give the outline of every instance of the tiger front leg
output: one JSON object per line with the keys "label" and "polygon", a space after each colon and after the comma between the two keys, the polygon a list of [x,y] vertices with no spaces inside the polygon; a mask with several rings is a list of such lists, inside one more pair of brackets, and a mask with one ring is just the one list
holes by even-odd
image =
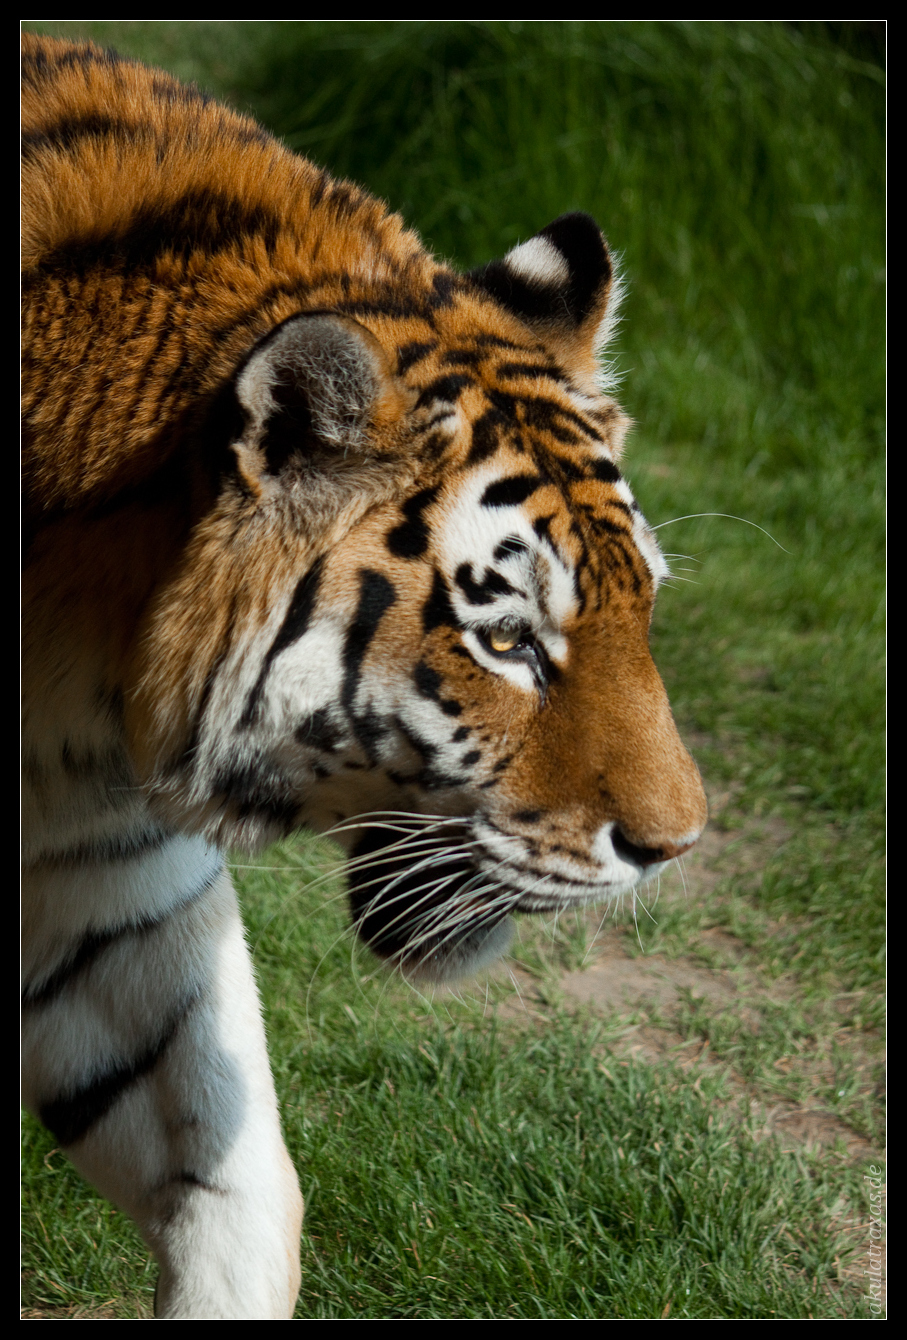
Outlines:
{"label": "tiger front leg", "polygon": [[[99,930],[95,919],[68,943],[56,971],[33,979],[25,994],[24,1058],[26,1102],[54,1132],[81,1173],[134,1220],[160,1263],[155,1315],[167,1319],[290,1319],[300,1284],[299,1247],[303,1207],[297,1179],[282,1139],[257,994],[234,891],[227,874],[211,873],[201,889],[170,896],[171,908]],[[121,871],[98,868],[98,885],[136,873],[126,861]],[[172,846],[197,846],[180,838]]]}

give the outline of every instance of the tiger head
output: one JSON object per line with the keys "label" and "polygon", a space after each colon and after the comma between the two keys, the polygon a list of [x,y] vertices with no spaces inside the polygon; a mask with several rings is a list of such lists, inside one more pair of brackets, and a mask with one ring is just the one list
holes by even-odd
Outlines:
{"label": "tiger head", "polygon": [[143,781],[164,819],[225,845],[257,846],[300,826],[334,832],[351,852],[350,891],[354,921],[368,944],[409,973],[440,979],[473,968],[504,948],[508,913],[571,908],[624,895],[698,840],[707,808],[697,768],[681,743],[647,643],[655,590],[668,569],[617,464],[628,421],[599,387],[598,350],[615,311],[615,285],[607,246],[591,218],[569,214],[483,270],[463,278],[439,266],[397,305],[362,278],[327,307],[298,312],[274,324],[252,347],[199,430],[203,498],[184,552],[146,618],[136,658],[127,724]]}

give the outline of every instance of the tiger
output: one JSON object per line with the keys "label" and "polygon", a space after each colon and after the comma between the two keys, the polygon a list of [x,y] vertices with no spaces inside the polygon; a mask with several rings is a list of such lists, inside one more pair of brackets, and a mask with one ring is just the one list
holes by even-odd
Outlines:
{"label": "tiger", "polygon": [[653,600],[668,566],[618,466],[629,425],[600,362],[621,296],[608,244],[590,216],[570,212],[470,274],[440,262],[384,203],[289,151],[253,121],[164,73],[92,46],[26,36],[23,43],[23,1098],[90,1182],[133,1218],[160,1267],[154,1315],[163,1319],[291,1318],[300,1284],[301,1195],[282,1133],[252,965],[224,852],[256,850],[299,829],[335,833],[349,855],[350,918],[362,943],[408,980],[442,982],[477,970],[506,952],[513,917],[623,899],[697,842],[708,816],[701,778],[679,736],[648,643]]}

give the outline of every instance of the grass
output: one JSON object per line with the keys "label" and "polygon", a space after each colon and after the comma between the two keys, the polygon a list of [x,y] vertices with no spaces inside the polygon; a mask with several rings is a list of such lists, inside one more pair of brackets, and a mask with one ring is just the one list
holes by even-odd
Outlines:
{"label": "grass", "polygon": [[[390,200],[436,249],[462,266],[482,262],[571,208],[594,213],[621,254],[629,288],[617,357],[623,402],[636,420],[626,471],[678,574],[660,596],[652,642],[683,732],[692,742],[713,799],[715,858],[685,897],[665,895],[638,931],[648,959],[687,963],[736,987],[721,1008],[692,994],[635,1020],[676,1040],[657,1065],[626,1055],[626,1018],[603,1010],[577,1014],[557,984],[589,954],[586,922],[518,945],[512,963],[530,1012],[511,1018],[503,987],[475,985],[432,1007],[390,985],[349,952],[339,887],[309,889],[324,852],[304,840],[241,876],[291,1147],[308,1195],[301,1316],[866,1316],[858,1268],[848,1267],[848,1251],[865,1251],[859,1172],[841,1147],[811,1152],[791,1139],[768,1138],[752,1103],[815,1110],[877,1151],[881,1137],[877,1097],[883,970],[883,790],[884,58],[876,23],[172,23],[29,23],[26,27],[89,35],[190,78],[256,114],[296,148]],[[41,1130],[28,1124],[26,1301],[36,1309],[109,1306],[131,1316],[154,1285],[132,1227],[86,1191]],[[607,933],[627,955],[641,952],[626,919]]]}
{"label": "grass", "polygon": [[[694,1089],[677,1074],[602,1060],[593,1035],[563,1026],[525,1048],[519,1068],[491,1032],[425,1029],[419,1047],[384,1041],[364,1048],[352,1022],[347,1045],[310,1052],[306,1072],[319,1097],[285,1110],[303,1172],[307,1209],[301,1315],[314,1318],[365,1317],[603,1318],[607,1317],[743,1317],[835,1315],[847,1306],[835,1282],[839,1241],[824,1230],[841,1182],[796,1153],[779,1164],[769,1147],[710,1114],[723,1092],[720,1079]],[[76,1299],[131,1301],[143,1282],[149,1307],[152,1281],[130,1226],[101,1203],[92,1202],[45,1254],[49,1264],[30,1293],[38,1306]],[[53,1269],[67,1247],[65,1284]]]}

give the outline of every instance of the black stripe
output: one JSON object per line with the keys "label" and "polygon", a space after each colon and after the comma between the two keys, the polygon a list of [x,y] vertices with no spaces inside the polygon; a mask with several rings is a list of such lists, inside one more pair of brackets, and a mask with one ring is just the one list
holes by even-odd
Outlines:
{"label": "black stripe", "polygon": [[496,561],[500,561],[505,558],[512,556],[518,556],[524,553],[528,552],[529,547],[526,542],[520,538],[515,536],[511,536],[502,541],[494,550],[493,557]]}
{"label": "black stripe", "polygon": [[196,84],[183,84],[159,71],[152,71],[153,77],[151,86],[153,94],[158,100],[173,104],[189,105],[193,104],[201,106],[217,105],[212,96],[199,89]]}
{"label": "black stripe", "polygon": [[320,556],[310,570],[298,583],[283,623],[265,657],[257,680],[250,692],[239,724],[240,728],[247,728],[252,724],[267,675],[274,660],[281,652],[301,638],[307,630],[316,604],[324,566],[324,556]]}
{"label": "black stripe", "polygon": [[211,188],[189,190],[172,202],[156,202],[134,213],[127,229],[112,231],[107,237],[86,242],[73,239],[42,258],[41,266],[83,272],[98,265],[116,264],[129,271],[152,268],[165,252],[186,259],[194,250],[202,251],[210,258],[219,252],[231,250],[239,241],[253,237],[261,239],[267,248],[273,248],[282,229],[279,218],[265,209],[247,205],[233,194]]}
{"label": "black stripe", "polygon": [[440,361],[442,365],[477,367],[482,363],[484,355],[475,349],[456,348],[448,351],[444,354]]}
{"label": "black stripe", "polygon": [[620,479],[620,473],[616,466],[607,457],[596,457],[590,464],[592,475],[603,482],[614,483]]}
{"label": "black stripe", "polygon": [[438,378],[422,390],[414,408],[419,409],[436,401],[451,402],[456,402],[464,388],[473,384],[473,380],[470,376],[463,374],[452,374]]}
{"label": "black stripe", "polygon": [[499,389],[489,389],[486,394],[488,399],[500,412],[508,423],[515,425],[518,421],[518,410],[522,410],[523,417],[527,425],[542,431],[550,431],[560,440],[573,444],[579,440],[562,421],[576,426],[582,434],[596,442],[602,442],[601,435],[588,418],[565,405],[540,394],[519,395]]}
{"label": "black stripe", "polygon": [[80,142],[111,136],[126,142],[148,142],[151,137],[149,126],[136,126],[124,120],[95,112],[87,112],[83,115],[63,118],[39,131],[25,132],[22,137],[21,146],[23,160],[27,162],[45,147],[71,152]]}
{"label": "black stripe", "polygon": [[437,340],[426,342],[411,342],[402,346],[398,350],[397,374],[401,376],[406,372],[416,363],[432,352],[437,346]]}
{"label": "black stripe", "polygon": [[313,207],[319,205],[330,185],[333,178],[322,168],[313,184],[310,196],[310,200]]}
{"label": "black stripe", "polygon": [[[22,157],[26,163],[36,157],[41,150],[47,148],[70,153],[87,141],[111,137],[124,144],[155,145],[158,158],[175,142],[173,136],[146,123],[138,123],[92,111],[61,118],[39,130],[24,132],[21,142]],[[220,140],[227,142],[277,147],[272,137],[252,122],[237,122],[225,120],[218,127]],[[153,90],[160,100],[175,103],[204,105],[212,100],[194,88],[174,85],[156,84]],[[186,128],[179,124],[176,144],[185,145]]]}
{"label": "black stripe", "polygon": [[583,438],[564,424],[564,420],[571,421],[579,427],[581,434],[596,441],[600,441],[600,435],[593,429],[578,415],[546,397],[536,396],[526,398],[522,403],[525,421],[528,427],[551,434],[557,440],[572,446],[579,443]]}
{"label": "black stripe", "polygon": [[111,1067],[89,1084],[68,1093],[62,1097],[40,1105],[39,1118],[63,1146],[70,1145],[83,1138],[87,1133],[114,1105],[128,1088],[154,1069],[174,1038],[182,1022],[199,997],[200,992],[195,992],[186,1001],[168,1023],[155,1042],[134,1060]]}
{"label": "black stripe", "polygon": [[501,433],[507,426],[507,421],[499,409],[493,408],[484,412],[472,425],[472,437],[468,460],[470,464],[476,463],[494,454],[498,449]]}
{"label": "black stripe", "polygon": [[143,918],[136,922],[122,924],[102,931],[94,931],[85,935],[64,962],[38,986],[25,988],[22,995],[23,1009],[44,1006],[54,1000],[82,974],[86,972],[107,948],[128,938],[138,940],[166,924],[173,916],[178,915],[200,899],[212,887],[223,868],[218,864],[213,873],[188,895],[183,897],[159,916]]}
{"label": "black stripe", "polygon": [[345,735],[342,729],[332,722],[329,709],[321,708],[315,710],[301,721],[294,731],[294,739],[305,747],[317,749],[323,752],[336,752],[345,741]]}
{"label": "black stripe", "polygon": [[358,210],[363,200],[363,196],[348,183],[341,181],[333,183],[327,197],[323,200],[322,205],[330,210],[339,221],[351,218]]}
{"label": "black stripe", "polygon": [[53,973],[37,988],[28,988],[23,992],[22,1003],[24,1008],[47,1004],[54,1000],[72,980],[86,970],[109,945],[136,932],[140,934],[144,927],[129,926],[90,934],[84,937],[70,959]]}
{"label": "black stripe", "polygon": [[[585,509],[587,518],[589,522],[599,534],[616,537],[621,537],[629,541],[634,548],[632,537],[632,529],[625,525],[620,525],[600,514],[596,514],[589,509]],[[629,508],[624,509],[629,513]]]}
{"label": "black stripe", "polygon": [[[379,713],[367,707],[365,711],[355,714],[352,718],[352,724],[355,734],[356,742],[360,745],[368,760],[368,766],[373,768],[378,765],[380,744],[386,740],[391,728],[386,718]],[[343,766],[360,768],[367,765],[345,762]]]}
{"label": "black stripe", "polygon": [[428,546],[429,529],[423,515],[424,510],[431,505],[438,493],[439,486],[434,486],[421,491],[408,500],[402,508],[406,521],[389,532],[388,541],[389,550],[398,557],[413,558],[421,556]]}
{"label": "black stripe", "polygon": [[[423,460],[435,461],[444,454],[450,443],[450,437],[448,433],[441,431],[428,433],[418,444],[418,456]],[[427,429],[431,428],[434,424],[428,424]]]}
{"label": "black stripe", "polygon": [[472,575],[472,564],[464,563],[459,566],[454,577],[457,584],[471,604],[479,605],[492,603],[497,595],[509,594],[518,589],[493,569],[486,569],[485,575],[481,582],[476,582]]}
{"label": "black stripe", "polygon": [[562,384],[568,379],[554,364],[543,364],[520,362],[501,363],[495,370],[495,375],[499,379],[522,377],[539,378],[543,377]]}
{"label": "black stripe", "polygon": [[119,65],[134,63],[125,61],[110,49],[102,50],[85,46],[61,47],[48,45],[34,52],[24,52],[22,59],[22,77],[24,81],[37,84],[49,79],[58,71],[69,67],[80,66],[103,65],[111,69]]}
{"label": "black stripe", "polygon": [[35,860],[32,864],[47,868],[74,867],[87,864],[116,862],[133,860],[159,848],[172,837],[171,831],[149,828],[141,834],[84,844],[58,852],[52,852]]}
{"label": "black stripe", "polygon": [[413,674],[414,681],[419,692],[424,696],[436,702],[445,714],[451,716],[458,716],[462,714],[462,705],[455,699],[442,697],[441,690],[443,683],[442,676],[433,668],[421,661],[415,667]]}
{"label": "black stripe", "polygon": [[[651,581],[651,577],[635,545],[623,543],[614,538],[607,546],[608,555],[612,558],[616,557],[629,574],[632,588],[635,595],[639,595],[643,590],[646,584]],[[611,578],[616,578],[621,590],[627,589],[620,578],[620,574],[612,567],[610,574]],[[646,580],[641,580],[637,567],[637,563],[643,564]]]}
{"label": "black stripe", "polygon": [[550,526],[555,516],[554,513],[542,516],[536,518],[533,523],[533,529],[539,538],[546,540],[553,551],[557,553],[557,547],[550,534]]}
{"label": "black stripe", "polygon": [[517,350],[525,354],[525,346],[509,339],[490,334],[479,334],[474,337],[474,342],[477,347],[485,348],[486,347]]}
{"label": "black stripe", "polygon": [[440,270],[432,277],[430,289],[425,287],[407,297],[402,294],[399,286],[387,285],[376,288],[374,297],[348,300],[334,304],[334,310],[356,317],[383,316],[398,318],[420,318],[432,329],[435,323],[434,313],[440,308],[452,306],[454,294],[466,289],[465,281],[458,275]]}
{"label": "black stripe", "polygon": [[481,499],[481,505],[487,507],[514,506],[520,505],[544,483],[539,475],[524,475],[509,476],[496,482],[487,487]]}
{"label": "black stripe", "polygon": [[423,607],[422,613],[423,631],[427,634],[437,627],[441,626],[460,627],[450,600],[447,584],[441,573],[435,571],[431,593]]}
{"label": "black stripe", "polygon": [[386,296],[374,299],[350,299],[334,303],[334,309],[339,313],[356,317],[377,316],[403,320],[417,318],[431,323],[431,310],[423,295],[402,296],[399,291],[387,290]]}
{"label": "black stripe", "polygon": [[496,260],[478,270],[471,272],[469,276],[478,287],[508,310],[529,321],[546,322],[565,325],[564,316],[572,315],[566,308],[562,288],[545,282],[528,280],[517,274],[505,260]]}
{"label": "black stripe", "polygon": [[351,717],[363,661],[383,616],[396,601],[396,594],[393,586],[385,575],[365,568],[360,574],[360,596],[356,614],[347,634],[343,655],[344,673],[341,700]]}
{"label": "black stripe", "polygon": [[281,831],[288,833],[297,825],[298,805],[289,779],[273,759],[260,752],[247,764],[218,772],[211,785],[209,795],[220,800],[225,813],[233,819],[243,820],[249,818],[262,819],[277,826]]}
{"label": "black stripe", "polygon": [[462,277],[458,274],[444,270],[437,270],[433,276],[432,285],[433,294],[429,304],[434,308],[451,307],[453,303],[455,294],[464,290],[466,286]]}
{"label": "black stripe", "polygon": [[587,479],[588,477],[581,466],[577,464],[575,460],[550,452],[545,455],[549,471],[554,467],[560,474],[562,479],[574,482]]}
{"label": "black stripe", "polygon": [[225,1188],[219,1187],[191,1170],[181,1170],[158,1183],[155,1188],[155,1192],[161,1192],[172,1186],[183,1187],[189,1186],[221,1196],[229,1195],[229,1191]]}
{"label": "black stripe", "polygon": [[490,404],[499,412],[507,426],[513,428],[517,428],[517,406],[520,401],[518,397],[511,393],[497,388],[489,388],[486,393]]}

